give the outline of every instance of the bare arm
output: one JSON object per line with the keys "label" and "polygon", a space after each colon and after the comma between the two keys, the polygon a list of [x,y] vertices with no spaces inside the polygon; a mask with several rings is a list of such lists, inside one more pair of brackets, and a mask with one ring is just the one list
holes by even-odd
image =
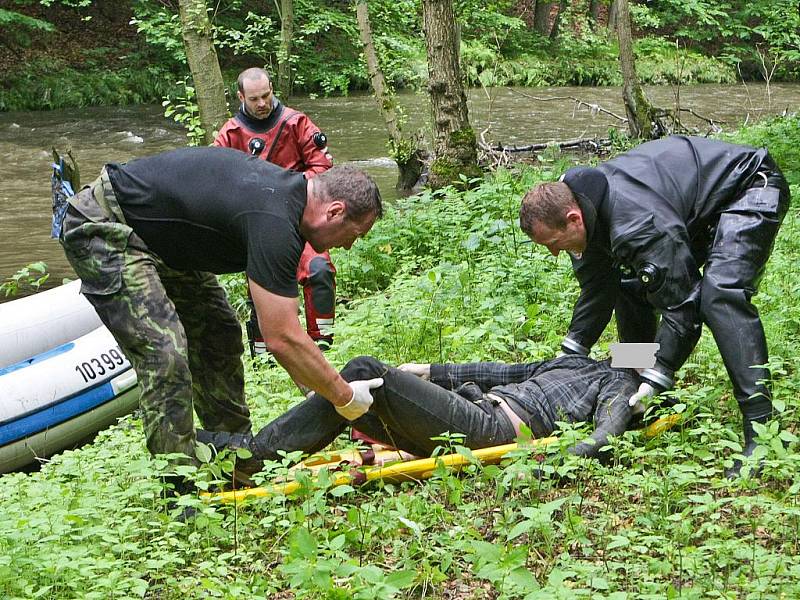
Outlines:
{"label": "bare arm", "polygon": [[343,406],[351,400],[354,392],[349,385],[327,361],[316,345],[302,329],[297,317],[297,299],[273,294],[249,278],[249,284],[261,330],[264,334],[267,347],[294,380],[309,387],[329,400],[334,406]]}

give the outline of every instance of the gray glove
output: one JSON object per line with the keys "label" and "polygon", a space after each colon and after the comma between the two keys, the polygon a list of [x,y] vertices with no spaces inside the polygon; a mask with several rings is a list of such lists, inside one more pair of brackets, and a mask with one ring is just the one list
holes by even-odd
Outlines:
{"label": "gray glove", "polygon": [[336,411],[343,417],[349,421],[354,421],[367,412],[372,404],[373,400],[370,390],[380,387],[384,384],[383,378],[375,378],[368,380],[360,380],[349,382],[349,385],[353,391],[353,395],[350,401],[346,404],[342,406],[334,406]]}

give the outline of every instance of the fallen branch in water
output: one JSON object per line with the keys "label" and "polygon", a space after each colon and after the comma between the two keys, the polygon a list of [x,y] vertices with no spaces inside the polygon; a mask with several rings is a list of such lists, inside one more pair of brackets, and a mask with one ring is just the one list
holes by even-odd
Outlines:
{"label": "fallen branch in water", "polygon": [[506,152],[510,153],[531,152],[545,149],[549,147],[557,147],[561,149],[580,149],[592,152],[600,152],[611,145],[611,140],[607,138],[600,139],[596,138],[578,138],[569,140],[534,143],[522,146],[507,146],[500,144],[491,146],[483,142],[479,145],[482,149],[497,152]]}
{"label": "fallen branch in water", "polygon": [[598,155],[607,152],[611,146],[611,140],[607,138],[602,139],[596,138],[577,138],[568,140],[544,142],[509,146],[501,144],[490,144],[486,142],[485,137],[486,129],[481,133],[478,145],[481,156],[481,162],[490,163],[492,168],[496,168],[500,166],[507,166],[513,159],[513,154],[529,153],[556,147],[562,150],[579,150]]}
{"label": "fallen branch in water", "polygon": [[656,114],[660,117],[667,117],[671,120],[673,125],[669,129],[668,133],[682,133],[701,134],[700,129],[685,125],[679,115],[679,113],[684,112],[688,113],[699,120],[705,122],[710,126],[704,135],[705,137],[712,133],[720,133],[723,129],[719,126],[727,122],[721,120],[715,121],[713,118],[704,116],[689,108],[680,108],[676,110],[668,109],[657,109]]}
{"label": "fallen branch in water", "polygon": [[608,115],[623,123],[627,123],[628,119],[609,110],[604,108],[598,104],[588,103],[573,96],[556,96],[547,98],[530,95],[513,88],[508,88],[514,93],[533,100],[545,102],[552,101],[571,100],[575,105],[575,110],[582,108],[587,108],[593,117],[600,113]]}
{"label": "fallen branch in water", "polygon": [[[656,107],[656,118],[667,117],[673,125],[665,128],[664,135],[681,133],[702,134],[698,128],[687,126],[680,117],[680,113],[688,113],[695,118],[708,124],[709,128],[704,135],[706,136],[712,133],[718,133],[722,131],[721,125],[727,122],[699,114],[692,108],[665,109]],[[596,104],[586,102],[574,96],[564,96],[544,97],[534,96],[512,88],[507,88],[514,93],[533,100],[544,102],[569,100],[573,102],[576,110],[583,108],[588,109],[593,117],[599,114],[608,115],[623,124],[627,123],[628,119]]]}

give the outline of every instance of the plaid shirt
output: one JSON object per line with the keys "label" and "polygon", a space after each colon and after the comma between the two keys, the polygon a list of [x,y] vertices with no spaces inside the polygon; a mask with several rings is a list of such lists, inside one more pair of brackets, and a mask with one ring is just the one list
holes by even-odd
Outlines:
{"label": "plaid shirt", "polygon": [[473,382],[484,392],[491,392],[508,400],[512,409],[529,426],[535,437],[547,437],[556,429],[556,421],[583,422],[593,417],[595,430],[591,437],[570,449],[571,453],[583,456],[596,456],[607,443],[608,436],[623,434],[632,418],[628,400],[638,390],[638,379],[633,371],[610,368],[610,361],[599,362],[584,356],[568,355],[546,361],[523,364],[508,364],[487,362],[462,364],[431,364],[431,382],[447,389],[454,390],[464,383]]}

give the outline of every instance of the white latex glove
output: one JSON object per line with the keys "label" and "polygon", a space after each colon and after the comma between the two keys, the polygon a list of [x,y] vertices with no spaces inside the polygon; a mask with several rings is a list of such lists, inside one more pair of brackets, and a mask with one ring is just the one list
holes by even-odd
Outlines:
{"label": "white latex glove", "polygon": [[644,412],[645,406],[644,401],[650,398],[656,394],[656,391],[654,387],[647,383],[641,383],[637,392],[630,397],[628,401],[630,407],[632,407],[634,413]]}
{"label": "white latex glove", "polygon": [[430,379],[431,364],[409,363],[405,363],[397,367],[400,370],[415,375],[424,380],[429,381]]}
{"label": "white latex glove", "polygon": [[353,396],[349,402],[342,406],[335,406],[335,410],[343,417],[349,421],[352,421],[357,419],[368,411],[373,402],[370,390],[380,387],[384,384],[383,378],[376,378],[368,380],[360,380],[349,382],[349,385],[353,391]]}

